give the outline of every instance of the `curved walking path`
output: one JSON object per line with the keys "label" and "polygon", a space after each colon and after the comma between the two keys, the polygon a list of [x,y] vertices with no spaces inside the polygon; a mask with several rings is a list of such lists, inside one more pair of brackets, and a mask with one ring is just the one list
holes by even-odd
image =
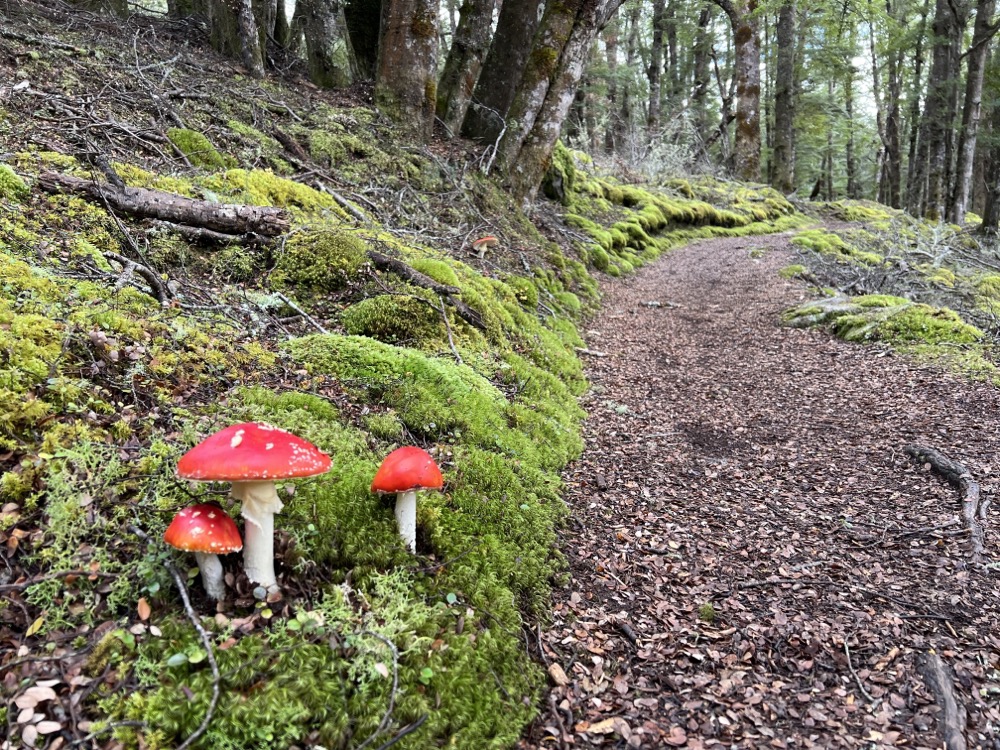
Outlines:
{"label": "curved walking path", "polygon": [[[553,619],[539,642],[553,681],[548,703],[522,747],[853,748],[938,748],[938,707],[919,670],[932,649],[954,673],[955,695],[967,712],[966,747],[1000,748],[1000,571],[969,566],[967,537],[957,519],[959,500],[954,489],[903,453],[904,445],[919,442],[963,463],[988,492],[1000,467],[1000,393],[992,386],[969,383],[898,354],[780,325],[781,311],[807,298],[805,288],[776,274],[792,258],[786,236],[705,241],[674,252],[630,279],[607,285],[602,313],[589,324],[588,346],[606,357],[590,356],[585,453],[565,474],[571,517],[563,540],[572,578],[556,595]],[[987,554],[995,554],[999,541],[995,526],[986,533]]]}

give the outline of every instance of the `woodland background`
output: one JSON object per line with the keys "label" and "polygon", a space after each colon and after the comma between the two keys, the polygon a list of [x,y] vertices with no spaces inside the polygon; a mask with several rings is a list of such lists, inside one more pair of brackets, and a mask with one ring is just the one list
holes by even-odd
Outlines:
{"label": "woodland background", "polygon": [[494,146],[496,162],[517,196],[532,196],[560,132],[574,146],[646,172],[725,171],[743,180],[764,181],[783,192],[830,200],[840,197],[872,199],[923,217],[961,223],[968,210],[984,215],[986,230],[997,229],[996,184],[1000,176],[1000,112],[995,1],[899,0],[852,2],[791,2],[650,0],[505,0],[385,0],[304,0],[292,8],[272,0],[169,0],[169,16],[206,18],[214,47],[241,59],[256,75],[305,57],[314,83],[337,88],[373,79],[376,105],[426,139],[437,121],[449,136],[463,135]]}

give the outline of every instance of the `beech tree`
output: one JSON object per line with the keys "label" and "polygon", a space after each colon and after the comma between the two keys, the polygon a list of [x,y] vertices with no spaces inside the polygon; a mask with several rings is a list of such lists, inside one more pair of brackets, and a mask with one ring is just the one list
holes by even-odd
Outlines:
{"label": "beech tree", "polygon": [[741,179],[755,181],[760,180],[761,141],[760,118],[760,43],[758,31],[757,0],[713,0],[726,14],[731,24],[734,41],[734,75],[737,99],[735,116],[736,126],[734,145],[734,171]]}
{"label": "beech tree", "polygon": [[438,2],[434,0],[385,0],[382,10],[381,28],[375,79],[375,104],[387,115],[414,136],[422,140],[429,139],[433,126],[436,105],[438,36]]}

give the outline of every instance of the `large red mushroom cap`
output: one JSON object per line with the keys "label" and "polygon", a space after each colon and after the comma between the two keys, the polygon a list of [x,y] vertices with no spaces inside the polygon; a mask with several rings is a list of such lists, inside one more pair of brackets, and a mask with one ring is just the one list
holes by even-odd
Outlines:
{"label": "large red mushroom cap", "polygon": [[418,489],[440,489],[443,485],[443,477],[433,458],[423,449],[411,446],[397,448],[384,459],[372,482],[371,491],[379,493],[395,493]]}
{"label": "large red mushroom cap", "polygon": [[198,504],[184,509],[178,512],[164,534],[164,541],[172,547],[185,551],[216,555],[240,551],[244,546],[237,526],[230,516],[221,508],[213,504]]}
{"label": "large red mushroom cap", "polygon": [[330,458],[309,442],[286,431],[265,423],[243,423],[230,426],[212,435],[184,455],[178,463],[177,472],[180,477],[205,481],[221,481],[244,482],[312,476],[328,471],[331,466]]}

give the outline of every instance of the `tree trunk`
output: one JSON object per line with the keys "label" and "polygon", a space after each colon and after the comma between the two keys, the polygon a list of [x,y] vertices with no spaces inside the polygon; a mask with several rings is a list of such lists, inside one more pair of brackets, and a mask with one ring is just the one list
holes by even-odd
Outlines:
{"label": "tree trunk", "polygon": [[667,73],[668,84],[666,94],[669,102],[675,102],[681,97],[681,83],[677,33],[678,27],[676,5],[679,0],[670,0],[665,12],[664,25],[664,32],[666,37],[668,58]]}
{"label": "tree trunk", "polygon": [[848,135],[845,158],[846,163],[847,181],[846,189],[847,197],[851,199],[861,198],[858,180],[858,172],[855,148],[853,97],[855,67],[849,62],[847,66],[847,71],[844,83],[844,106],[847,119]]}
{"label": "tree trunk", "polygon": [[498,0],[465,0],[461,7],[460,18],[438,86],[437,103],[437,114],[450,134],[457,135],[465,118],[482,65],[489,48],[493,14]]}
{"label": "tree trunk", "polygon": [[925,39],[926,23],[931,0],[924,0],[919,24],[917,29],[913,60],[913,76],[911,86],[909,122],[908,164],[906,202],[907,212],[915,216],[919,215],[924,193],[925,172],[926,158],[921,158],[921,152],[926,152],[923,135],[923,128],[920,122],[920,93],[922,89],[923,44]]}
{"label": "tree trunk", "polygon": [[952,76],[954,60],[966,21],[966,5],[948,0],[936,0],[933,36],[932,64],[922,122],[927,142],[925,167],[927,190],[921,214],[931,221],[943,220],[945,216],[946,177],[949,171],[948,156],[948,140],[952,122],[954,91],[957,83]]}
{"label": "tree trunk", "polygon": [[633,132],[632,113],[632,90],[633,72],[637,67],[639,22],[640,4],[636,3],[629,8],[626,23],[628,31],[625,53],[625,69],[627,73],[621,83],[621,104],[618,117],[616,121],[616,140],[620,152],[625,148],[630,150],[635,146],[630,136]]}
{"label": "tree trunk", "polygon": [[665,0],[653,0],[651,25],[652,33],[649,64],[646,71],[649,87],[646,124],[651,135],[659,128],[662,96],[661,87],[663,60],[663,28]]}
{"label": "tree trunk", "polygon": [[366,79],[374,79],[377,67],[383,0],[350,0],[344,7],[345,18],[360,77]]}
{"label": "tree trunk", "polygon": [[562,2],[553,2],[548,5],[535,38],[521,81],[508,114],[509,124],[498,144],[498,162],[502,170],[509,171],[517,161],[522,145],[535,124],[535,120],[544,104],[550,84],[563,72],[563,58],[579,14],[585,11],[592,13],[601,0],[566,0]]}
{"label": "tree trunk", "polygon": [[618,115],[618,57],[619,25],[618,20],[614,19],[607,26],[604,33],[607,73],[607,117],[605,129],[604,146],[605,153],[612,154],[616,153],[616,137],[618,133],[616,122]]}
{"label": "tree trunk", "polygon": [[[903,57],[903,50],[897,51],[890,49],[886,57],[885,69],[886,77],[886,99],[880,129],[880,139],[882,146],[882,155],[877,181],[878,188],[877,200],[894,208],[901,208],[901,196],[900,101],[902,89],[902,81],[900,75]],[[878,109],[878,115],[882,117],[883,107],[879,83],[880,79],[874,40],[874,29],[870,26],[871,48],[874,88]],[[888,0],[886,4],[890,23],[897,24],[898,4],[895,6]]]}
{"label": "tree trunk", "polygon": [[306,48],[306,56],[310,78],[317,85],[328,88],[340,88],[349,86],[359,75],[347,27],[342,0],[298,0],[296,15],[301,14]]}
{"label": "tree trunk", "polygon": [[978,0],[972,44],[968,54],[968,68],[965,97],[955,173],[955,185],[949,213],[949,221],[956,224],[963,224],[969,198],[980,118],[985,67],[989,46],[988,42],[995,32],[991,27],[996,4],[995,0]]}
{"label": "tree trunk", "polygon": [[539,22],[538,12],[544,0],[503,0],[495,34],[473,94],[473,100],[462,126],[462,134],[473,139],[492,143],[496,142],[504,128],[507,114],[514,100],[525,69]]}
{"label": "tree trunk", "polygon": [[734,41],[734,75],[736,82],[736,131],[734,143],[734,170],[738,178],[747,181],[760,181],[761,136],[760,129],[760,46],[758,34],[758,20],[756,16],[757,0],[713,0],[726,12],[732,26]]}
{"label": "tree trunk", "polygon": [[240,0],[238,25],[242,60],[250,75],[255,78],[262,78],[264,74],[263,56],[262,51],[260,28],[254,15],[251,0]]}
{"label": "tree trunk", "polygon": [[551,82],[532,122],[532,127],[522,140],[520,148],[508,157],[507,183],[513,196],[525,203],[533,200],[542,178],[548,167],[552,151],[559,136],[561,127],[583,73],[588,51],[602,23],[616,12],[623,0],[582,0],[562,50]]}
{"label": "tree trunk", "polygon": [[691,93],[691,105],[694,115],[694,124],[696,131],[700,134],[706,134],[712,126],[708,111],[707,102],[711,77],[710,64],[712,60],[712,41],[710,28],[711,18],[711,8],[707,6],[700,11],[693,53],[694,57],[693,72],[693,89]]}
{"label": "tree trunk", "polygon": [[386,0],[383,9],[375,84],[375,103],[378,108],[412,135],[424,141],[429,140],[433,127],[436,101],[438,34],[438,0]]}
{"label": "tree trunk", "polygon": [[776,33],[777,55],[775,82],[775,105],[774,150],[773,154],[774,172],[773,187],[784,194],[789,194],[795,191],[795,140],[794,121],[796,101],[795,54],[795,0],[786,0],[779,11]]}
{"label": "tree trunk", "polygon": [[[995,139],[989,149],[989,154],[985,170],[985,202],[983,210],[983,219],[980,229],[981,233],[995,237],[1000,231],[1000,139]],[[1000,101],[994,100],[992,106],[991,126],[995,134],[1000,131]]]}

